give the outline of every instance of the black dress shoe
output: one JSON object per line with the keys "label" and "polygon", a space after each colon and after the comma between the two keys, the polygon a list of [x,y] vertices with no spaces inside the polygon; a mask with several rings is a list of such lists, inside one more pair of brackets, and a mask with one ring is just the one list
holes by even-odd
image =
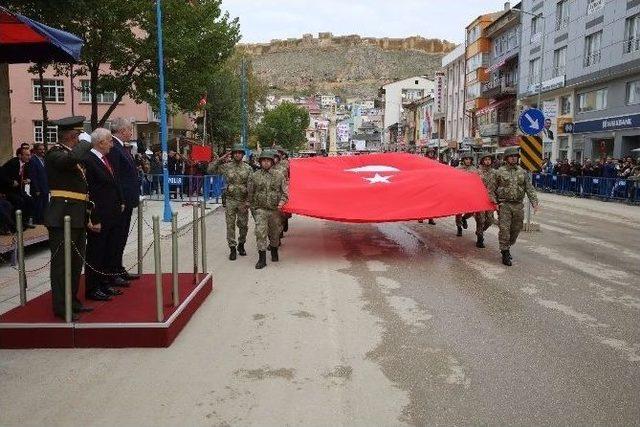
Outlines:
{"label": "black dress shoe", "polygon": [[91,312],[95,309],[94,308],[85,306],[79,306],[81,307],[77,307],[73,308],[73,312],[76,313],[86,313]]}
{"label": "black dress shoe", "polygon": [[127,272],[125,272],[120,275],[120,277],[123,279],[129,281],[135,280],[139,280],[140,279],[140,275],[136,274],[131,274]]}
{"label": "black dress shoe", "polygon": [[102,287],[101,290],[101,292],[109,296],[116,296],[124,294],[122,293],[124,292],[116,288],[108,287]]}
{"label": "black dress shoe", "polygon": [[112,281],[108,284],[112,287],[121,287],[126,288],[130,287],[130,283],[121,277],[117,276],[112,279]]}
{"label": "black dress shoe", "polygon": [[92,292],[87,295],[87,299],[95,301],[110,301],[111,297],[100,290],[95,290],[97,291]]}
{"label": "black dress shoe", "polygon": [[[73,322],[78,321],[80,317],[78,314],[74,313],[72,313],[71,317],[71,321]],[[66,321],[65,315],[63,314],[57,314],[56,312],[55,317],[56,317],[64,321]]]}

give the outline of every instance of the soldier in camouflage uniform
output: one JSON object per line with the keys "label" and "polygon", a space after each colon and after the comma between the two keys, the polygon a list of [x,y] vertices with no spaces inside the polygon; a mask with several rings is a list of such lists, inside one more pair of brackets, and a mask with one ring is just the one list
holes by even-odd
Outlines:
{"label": "soldier in camouflage uniform", "polygon": [[[219,174],[224,176],[226,185],[225,216],[227,232],[227,239],[230,250],[229,260],[235,260],[238,254],[242,256],[246,255],[245,245],[248,228],[248,185],[249,179],[253,171],[251,167],[243,161],[244,152],[244,148],[242,144],[235,144],[230,152],[219,158],[209,169],[209,174]],[[239,232],[238,239],[236,242],[236,225]]]}
{"label": "soldier in camouflage uniform", "polygon": [[[279,160],[274,167],[277,170],[282,173],[287,181],[288,183],[289,177],[289,161],[287,157],[287,152],[282,146],[277,145],[273,148],[276,150]],[[291,218],[291,214],[287,213],[281,213],[282,227],[281,238],[284,237],[284,232],[287,232],[289,227],[289,218]]]}
{"label": "soldier in camouflage uniform", "polygon": [[248,195],[255,222],[255,232],[259,256],[255,269],[263,269],[266,265],[266,250],[268,246],[271,253],[271,259],[274,263],[279,261],[278,248],[280,244],[280,234],[281,228],[280,209],[288,201],[288,192],[287,183],[283,175],[277,171],[273,170],[275,153],[269,150],[264,150],[259,157],[261,168],[253,173],[249,180]]}
{"label": "soldier in camouflage uniform", "polygon": [[[456,168],[463,170],[467,172],[475,173],[477,172],[473,164],[473,157],[470,151],[462,153],[460,160],[460,165]],[[457,232],[456,236],[461,237],[462,235],[462,228],[467,229],[468,227],[467,219],[473,216],[473,213],[468,213],[461,215],[456,215],[455,220],[456,222]]]}
{"label": "soldier in camouflage uniform", "polygon": [[510,247],[515,244],[518,235],[523,228],[524,214],[523,200],[526,193],[535,211],[538,207],[538,201],[536,193],[525,170],[518,165],[519,157],[519,151],[517,147],[509,147],[504,152],[505,164],[496,171],[495,180],[490,191],[498,205],[499,241],[503,265],[512,266],[512,258],[510,252]]}
{"label": "soldier in camouflage uniform", "polygon": [[[481,177],[485,186],[488,190],[494,187],[496,172],[492,167],[493,157],[491,153],[482,153],[479,157],[479,166],[477,170],[478,173]],[[494,222],[493,211],[487,211],[483,212],[479,212],[475,214],[476,226],[476,232],[477,238],[476,247],[480,248],[484,248],[484,233]],[[492,202],[495,203],[494,197],[492,193],[488,193]]]}

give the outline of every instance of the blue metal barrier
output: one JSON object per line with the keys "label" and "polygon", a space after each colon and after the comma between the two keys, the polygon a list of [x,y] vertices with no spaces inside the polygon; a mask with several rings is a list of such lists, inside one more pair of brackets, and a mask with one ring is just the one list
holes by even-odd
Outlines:
{"label": "blue metal barrier", "polygon": [[569,195],[581,197],[590,197],[599,198],[605,200],[616,200],[636,203],[640,203],[640,181],[627,179],[595,177],[586,176],[574,177],[566,175],[556,175],[535,173],[532,177],[532,182],[535,188],[541,191],[565,195]]}
{"label": "blue metal barrier", "polygon": [[[220,175],[170,175],[168,178],[169,189],[171,199],[192,202],[201,201],[208,202],[219,203],[224,189],[224,178]],[[153,200],[162,200],[163,176],[161,175],[146,174],[142,176],[141,183],[142,194]]]}

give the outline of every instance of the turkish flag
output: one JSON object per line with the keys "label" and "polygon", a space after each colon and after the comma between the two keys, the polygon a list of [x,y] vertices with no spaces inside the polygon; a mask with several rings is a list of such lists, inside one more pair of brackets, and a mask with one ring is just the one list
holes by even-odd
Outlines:
{"label": "turkish flag", "polygon": [[478,174],[462,171],[427,158],[409,154],[392,153],[354,156],[318,157],[290,160],[289,202],[282,208],[286,212],[344,222],[391,222],[443,217],[457,214],[495,210],[495,205],[490,201],[486,188]]}

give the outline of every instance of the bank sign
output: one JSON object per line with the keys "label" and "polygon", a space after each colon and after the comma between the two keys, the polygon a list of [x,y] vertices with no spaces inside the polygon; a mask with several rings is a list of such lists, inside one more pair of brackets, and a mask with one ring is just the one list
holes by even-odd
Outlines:
{"label": "bank sign", "polygon": [[626,116],[614,117],[602,119],[579,122],[574,123],[573,133],[585,133],[605,131],[612,131],[622,129],[640,127],[640,114]]}

